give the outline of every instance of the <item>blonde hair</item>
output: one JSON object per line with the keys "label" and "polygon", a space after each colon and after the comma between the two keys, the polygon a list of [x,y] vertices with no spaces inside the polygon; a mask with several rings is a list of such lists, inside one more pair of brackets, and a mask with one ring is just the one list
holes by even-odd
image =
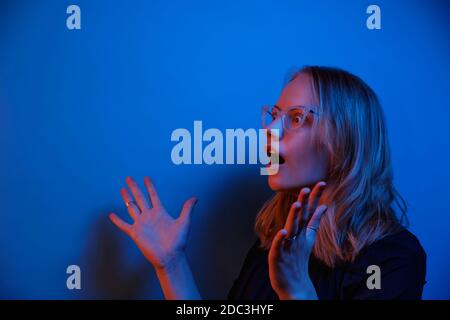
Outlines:
{"label": "blonde hair", "polygon": [[[396,233],[406,227],[408,223],[406,215],[407,205],[394,186],[389,144],[383,111],[375,93],[364,81],[346,71],[334,68],[314,66],[307,66],[295,72],[289,81],[293,80],[300,74],[308,74],[312,82],[312,86],[320,101],[319,109],[320,117],[315,117],[313,128],[315,147],[326,152],[328,161],[327,186],[320,202],[327,204],[328,208],[321,220],[313,250],[313,255],[332,268],[339,262],[354,261],[360,251],[367,246],[385,236]],[[278,192],[263,205],[256,218],[255,229],[263,248],[269,249],[274,236],[284,225],[291,204],[296,200],[298,192]],[[397,216],[394,206],[399,209],[401,215]]]}

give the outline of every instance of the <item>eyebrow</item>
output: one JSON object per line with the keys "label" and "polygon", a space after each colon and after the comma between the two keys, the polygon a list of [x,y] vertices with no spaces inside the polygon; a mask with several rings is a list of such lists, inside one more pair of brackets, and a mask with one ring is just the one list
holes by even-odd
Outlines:
{"label": "eyebrow", "polygon": [[[290,110],[296,108],[304,108],[309,109],[309,112],[314,114],[316,115],[320,115],[319,112],[316,111],[311,109],[311,107],[307,107],[303,105],[296,105],[292,106],[286,109]],[[280,107],[278,105],[274,105],[273,107],[278,109],[278,110],[282,111]],[[317,107],[316,105],[315,107]]]}
{"label": "eyebrow", "polygon": [[276,105],[273,106],[273,107],[278,109],[278,110],[282,111],[280,107]]}

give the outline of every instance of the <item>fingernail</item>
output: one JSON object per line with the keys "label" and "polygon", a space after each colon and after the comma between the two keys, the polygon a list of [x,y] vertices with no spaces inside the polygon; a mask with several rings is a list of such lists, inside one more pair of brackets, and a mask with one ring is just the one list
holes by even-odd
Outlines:
{"label": "fingernail", "polygon": [[282,235],[287,235],[287,230],[286,229],[282,229],[281,231]]}

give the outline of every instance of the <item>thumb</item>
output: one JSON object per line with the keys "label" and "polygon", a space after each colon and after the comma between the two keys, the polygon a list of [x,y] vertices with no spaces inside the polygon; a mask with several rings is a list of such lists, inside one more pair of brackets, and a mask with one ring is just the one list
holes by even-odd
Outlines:
{"label": "thumb", "polygon": [[194,197],[193,197],[189,199],[184,203],[183,208],[180,214],[179,218],[180,222],[185,223],[189,223],[191,218],[191,214],[194,207],[198,201],[198,199]]}

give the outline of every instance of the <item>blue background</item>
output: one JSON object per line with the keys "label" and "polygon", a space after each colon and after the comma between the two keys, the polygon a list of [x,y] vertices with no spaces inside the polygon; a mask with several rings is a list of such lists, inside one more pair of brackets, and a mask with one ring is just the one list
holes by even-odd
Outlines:
{"label": "blue background", "polygon": [[[193,120],[203,120],[203,128],[258,128],[260,105],[276,101],[288,70],[308,64],[330,65],[346,69],[362,77],[379,95],[387,116],[397,186],[410,205],[411,230],[419,237],[428,255],[428,270],[424,298],[450,298],[450,210],[448,202],[450,173],[449,78],[450,65],[449,6],[445,1],[375,1],[381,7],[382,29],[370,31],[366,27],[368,1],[110,1],[2,1],[0,9],[0,298],[65,298],[163,298],[153,270],[130,240],[116,229],[106,217],[111,210],[127,217],[119,192],[128,174],[140,179],[146,174],[151,176],[167,209],[176,217],[185,199],[194,195],[200,199],[193,217],[188,256],[203,298],[224,298],[239,271],[246,253],[255,238],[252,230],[255,213],[271,193],[257,165],[174,165],[171,161],[171,132],[177,128],[193,129]],[[82,30],[72,32],[66,28],[66,9],[71,3],[81,6]],[[82,291],[66,289],[66,267],[71,264],[80,265],[82,272]]]}

